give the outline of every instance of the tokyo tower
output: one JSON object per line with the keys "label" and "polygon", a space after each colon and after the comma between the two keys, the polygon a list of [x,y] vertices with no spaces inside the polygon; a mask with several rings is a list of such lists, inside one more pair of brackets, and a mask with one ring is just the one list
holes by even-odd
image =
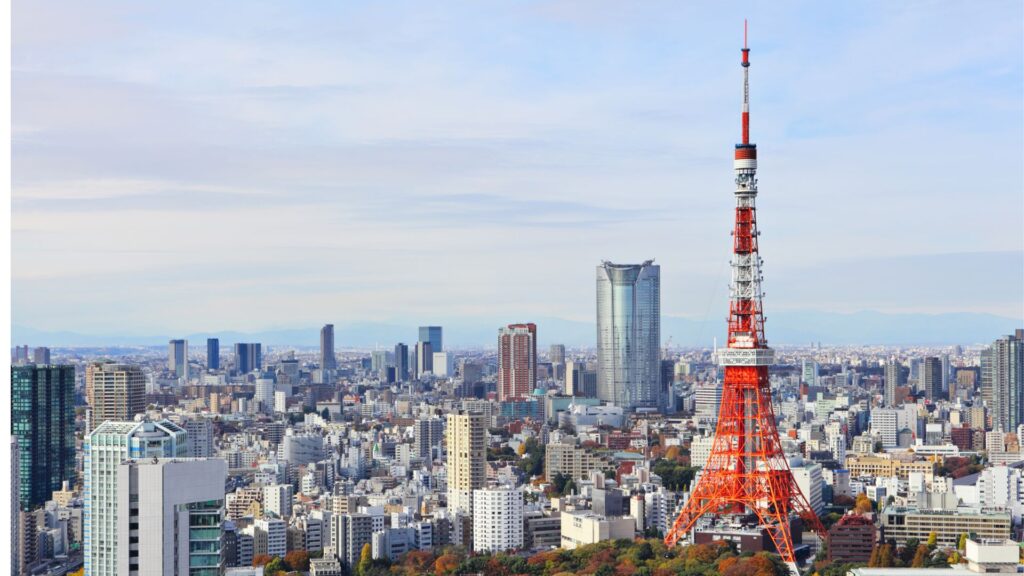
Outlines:
{"label": "tokyo tower", "polygon": [[756,167],[757,163],[756,145],[749,142],[749,51],[744,23],[743,74],[742,143],[736,145],[734,162],[736,208],[733,235],[732,277],[728,324],[728,348],[718,350],[718,362],[724,366],[724,382],[716,433],[708,461],[688,500],[665,539],[666,546],[674,546],[703,515],[755,515],[761,528],[766,530],[783,561],[797,574],[793,542],[790,531],[792,515],[797,515],[823,539],[824,528],[797,485],[782,449],[772,405],[768,368],[775,357],[765,338],[762,308],[761,274],[755,204],[757,193]]}

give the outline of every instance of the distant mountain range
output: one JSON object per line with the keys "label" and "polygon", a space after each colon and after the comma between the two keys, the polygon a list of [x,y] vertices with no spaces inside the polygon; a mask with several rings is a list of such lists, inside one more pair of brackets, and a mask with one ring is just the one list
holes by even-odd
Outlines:
{"label": "distant mountain range", "polygon": [[[881,345],[922,345],[987,343],[1024,325],[1023,320],[978,313],[918,314],[892,314],[868,311],[847,314],[803,310],[777,312],[766,317],[766,330],[772,345],[818,342],[828,345],[876,344]],[[15,324],[12,330],[13,343],[52,347],[151,346],[166,345],[170,338],[187,338],[195,346],[203,345],[207,337],[219,337],[225,349],[235,342],[261,342],[268,345],[288,345],[302,347],[319,346],[319,327],[277,329],[246,333],[233,331],[186,334],[89,334],[61,331],[43,331]],[[497,327],[512,321],[532,321],[538,323],[539,344],[562,343],[572,347],[590,347],[595,345],[596,331],[594,323],[573,321],[558,318],[508,319],[458,318],[443,322],[445,346],[453,348],[495,347]],[[413,343],[417,338],[417,326],[391,323],[362,322],[349,324],[335,321],[335,343],[342,348],[390,348],[397,342]],[[725,318],[716,317],[705,320],[666,316],[662,320],[662,340],[678,346],[711,346],[716,337],[722,342],[725,336]]]}

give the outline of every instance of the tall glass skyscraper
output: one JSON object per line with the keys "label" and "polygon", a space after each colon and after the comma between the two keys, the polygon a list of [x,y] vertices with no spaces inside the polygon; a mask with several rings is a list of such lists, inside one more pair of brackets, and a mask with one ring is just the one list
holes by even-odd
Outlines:
{"label": "tall glass skyscraper", "polygon": [[419,329],[419,342],[429,343],[431,352],[440,352],[444,351],[442,337],[442,327],[438,326],[421,326]]}
{"label": "tall glass skyscraper", "polygon": [[333,370],[337,368],[334,346],[334,324],[326,324],[321,330],[320,339],[321,357],[320,368],[326,370]]}
{"label": "tall glass skyscraper", "polygon": [[29,510],[49,500],[53,491],[60,490],[64,480],[74,483],[75,475],[74,399],[75,371],[74,366],[47,366],[26,365],[11,367],[12,403],[11,430],[18,443],[19,483],[11,489],[18,490],[18,504],[22,510]]}
{"label": "tall glass skyscraper", "polygon": [[219,343],[219,338],[207,338],[207,368],[210,370],[219,370],[220,366]]}
{"label": "tall glass skyscraper", "polygon": [[597,267],[597,292],[598,398],[628,410],[635,410],[639,408],[660,409],[664,406],[660,382],[660,268],[650,260],[638,265],[626,265],[604,262]]}
{"label": "tall glass skyscraper", "polygon": [[169,341],[169,348],[168,369],[174,372],[179,379],[183,379],[183,383],[187,384],[189,376],[188,371],[188,344],[187,340],[178,339]]}

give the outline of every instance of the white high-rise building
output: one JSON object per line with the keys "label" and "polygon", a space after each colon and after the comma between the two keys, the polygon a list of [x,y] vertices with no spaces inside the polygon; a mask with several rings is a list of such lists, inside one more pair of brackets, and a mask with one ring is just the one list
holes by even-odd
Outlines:
{"label": "white high-rise building", "polygon": [[638,265],[625,265],[603,262],[597,269],[597,319],[598,353],[597,384],[598,398],[627,410],[663,408],[666,400],[662,394],[660,364],[661,351],[660,314],[660,266],[654,264],[652,259]]}
{"label": "white high-rise building", "polygon": [[273,409],[275,386],[274,380],[270,378],[258,378],[255,383],[255,393],[253,399],[257,406],[257,410],[264,413],[270,413]]}
{"label": "white high-rise building", "polygon": [[519,490],[509,487],[478,489],[473,492],[473,551],[478,552],[500,552],[522,548],[523,544],[523,493]]}
{"label": "white high-rise building", "polygon": [[[129,515],[128,502],[129,487],[121,485],[119,465],[128,459],[181,458],[187,456],[187,432],[168,420],[154,422],[146,420],[139,422],[104,422],[87,435],[84,444],[85,507],[84,530],[84,571],[91,576],[114,576],[134,571],[139,562],[139,551],[130,549],[126,524]],[[220,490],[223,498],[223,480]]]}
{"label": "white high-rise building", "polygon": [[453,359],[448,352],[432,352],[432,369],[434,377],[442,378],[446,378],[453,375]]}
{"label": "white high-rise building", "polygon": [[885,408],[876,408],[871,410],[870,414],[871,422],[871,430],[880,436],[884,448],[895,448],[898,444],[898,434],[900,429],[899,424],[901,410]]}
{"label": "white high-rise building", "polygon": [[706,466],[712,450],[714,441],[714,436],[697,436],[692,439],[690,448],[691,454],[691,465],[702,468]]}
{"label": "white high-rise building", "polygon": [[[223,573],[224,561],[222,554],[222,523],[224,519],[224,485],[227,473],[226,461],[219,459],[146,459],[123,461],[118,468],[118,491],[116,511],[117,538],[116,573],[146,575],[186,573],[181,567],[188,567],[189,576],[216,576]],[[137,546],[131,541],[137,538]]]}
{"label": "white high-rise building", "polygon": [[289,518],[292,514],[292,509],[294,493],[294,487],[290,484],[275,484],[263,487],[263,508],[265,512],[271,513],[280,518]]}
{"label": "white high-rise building", "polygon": [[317,433],[297,434],[289,427],[282,441],[282,458],[295,467],[303,466],[320,461],[324,458],[323,437]]}
{"label": "white high-rise building", "polygon": [[816,514],[820,516],[824,509],[824,503],[822,494],[823,478],[821,465],[816,463],[806,462],[799,458],[791,460],[791,469],[795,480],[799,488],[809,504]]}
{"label": "white high-rise building", "polygon": [[696,386],[694,390],[695,404],[695,414],[698,419],[713,426],[717,421],[720,408],[723,391],[723,385],[721,381]]}

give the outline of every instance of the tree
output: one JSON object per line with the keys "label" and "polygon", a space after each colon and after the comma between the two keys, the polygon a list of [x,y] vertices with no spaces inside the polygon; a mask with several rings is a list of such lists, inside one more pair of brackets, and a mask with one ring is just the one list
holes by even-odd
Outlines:
{"label": "tree", "polygon": [[433,569],[435,574],[444,574],[455,571],[459,566],[460,562],[459,558],[452,553],[448,552],[438,557],[435,562]]}
{"label": "tree", "polygon": [[927,541],[927,547],[931,550],[935,550],[937,543],[937,536],[936,532],[932,531],[929,534]]}
{"label": "tree", "polygon": [[292,550],[285,555],[284,562],[290,570],[305,572],[309,571],[310,559],[309,553],[304,550]]}
{"label": "tree", "polygon": [[912,560],[911,567],[916,568],[920,568],[925,566],[925,562],[928,556],[929,549],[926,545],[921,544],[917,547],[916,551]]}
{"label": "tree", "polygon": [[869,567],[873,568],[878,566],[880,554],[880,546],[875,545],[872,549],[868,564],[868,568]]}
{"label": "tree", "polygon": [[331,422],[331,417],[329,409],[326,407],[321,411],[320,415],[323,420],[327,422]]}
{"label": "tree", "polygon": [[275,555],[264,567],[264,576],[275,576],[279,572],[284,572],[286,567],[282,559]]}
{"label": "tree", "polygon": [[360,558],[357,569],[357,576],[363,576],[367,573],[372,562],[372,550],[371,545],[368,543],[362,547]]}
{"label": "tree", "polygon": [[962,560],[958,551],[954,551],[948,558],[947,562],[951,565],[959,564]]}
{"label": "tree", "polygon": [[958,550],[963,551],[965,550],[968,537],[968,533],[962,533],[959,539],[958,546]]}
{"label": "tree", "polygon": [[861,493],[857,495],[855,502],[855,511],[862,514],[870,514],[874,509],[874,504],[865,494]]}
{"label": "tree", "polygon": [[881,548],[879,554],[878,563],[876,567],[885,568],[894,566],[893,546],[889,544],[884,544]]}
{"label": "tree", "polygon": [[264,566],[272,560],[271,556],[263,554],[253,556],[252,566]]}

